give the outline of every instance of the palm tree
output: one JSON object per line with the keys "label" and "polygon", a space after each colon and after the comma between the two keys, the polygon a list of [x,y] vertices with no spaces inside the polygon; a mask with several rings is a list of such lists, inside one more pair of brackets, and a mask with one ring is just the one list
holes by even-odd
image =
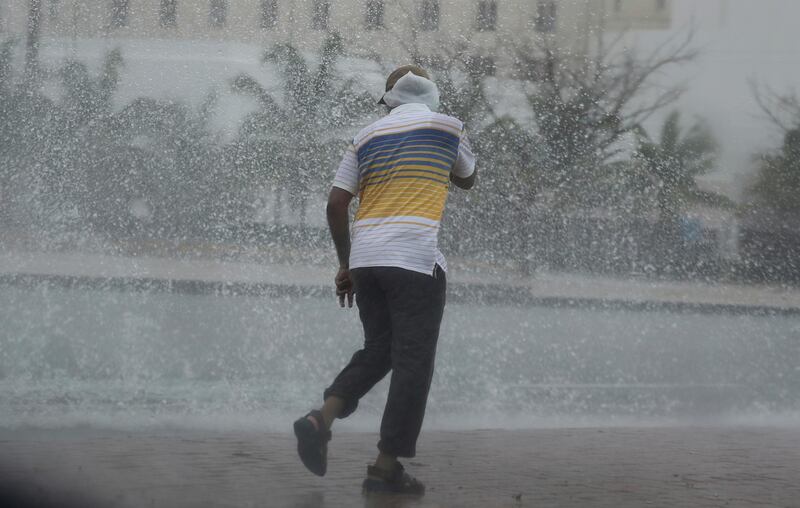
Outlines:
{"label": "palm tree", "polygon": [[121,50],[117,48],[110,51],[105,57],[98,77],[93,77],[85,63],[72,60],[66,62],[60,71],[64,92],[62,106],[67,114],[67,120],[71,129],[81,129],[111,114],[113,97],[118,88],[121,69],[124,63]]}
{"label": "palm tree", "polygon": [[595,198],[597,181],[621,155],[620,142],[657,111],[677,100],[682,92],[681,88],[661,88],[659,93],[645,96],[648,85],[657,74],[666,68],[680,65],[693,59],[697,52],[691,49],[693,34],[690,30],[684,38],[673,40],[646,56],[617,49],[618,41],[610,46],[599,45],[584,58],[577,60],[571,52],[546,38],[540,41],[507,41],[517,61],[517,71],[531,81],[525,88],[529,110],[533,117],[532,134],[536,137],[542,163],[541,172],[545,187],[552,191],[554,205],[562,209],[583,208]]}
{"label": "palm tree", "polygon": [[523,272],[528,275],[533,267],[531,263],[533,255],[531,239],[534,232],[535,209],[534,204],[542,183],[540,170],[542,163],[536,149],[536,141],[529,132],[509,117],[501,117],[479,131],[473,144],[481,167],[481,184],[476,191],[483,196],[484,205],[471,208],[477,219],[477,225],[482,224],[486,230],[503,236],[490,239],[494,246],[503,245],[519,259]]}
{"label": "palm tree", "polygon": [[374,99],[365,92],[358,92],[355,80],[342,81],[334,78],[337,60],[342,51],[341,36],[332,32],[323,44],[318,66],[312,70],[298,50],[289,44],[279,44],[265,54],[264,62],[278,64],[281,70],[284,100],[278,100],[254,78],[245,74],[237,76],[232,83],[233,91],[257,98],[259,109],[247,117],[240,129],[233,156],[238,169],[249,188],[257,188],[268,182],[277,187],[275,215],[276,222],[280,221],[280,197],[284,189],[288,192],[292,208],[297,214],[301,224],[305,223],[308,194],[320,190],[329,177],[342,153],[348,134],[352,134],[357,122],[375,109]]}
{"label": "palm tree", "polygon": [[784,136],[783,145],[779,153],[762,155],[757,179],[753,191],[760,202],[782,212],[800,213],[800,128],[795,128],[787,131]]}
{"label": "palm tree", "polygon": [[26,55],[25,59],[26,75],[26,81],[31,85],[36,84],[40,76],[39,61],[39,50],[42,15],[42,0],[29,0],[26,46]]}
{"label": "palm tree", "polygon": [[121,69],[124,65],[121,51],[115,48],[105,56],[99,75],[93,76],[86,64],[79,61],[69,60],[59,70],[63,94],[55,110],[56,114],[55,121],[60,127],[60,135],[51,142],[58,155],[49,164],[50,169],[48,179],[52,187],[51,191],[59,195],[66,201],[72,200],[76,202],[91,198],[85,194],[86,186],[86,166],[93,153],[106,144],[110,133],[106,128],[112,116],[113,97],[119,86]]}
{"label": "palm tree", "polygon": [[683,244],[681,229],[681,216],[689,204],[701,204],[731,208],[735,206],[728,198],[700,190],[695,179],[713,168],[718,151],[718,144],[706,123],[699,119],[687,130],[681,129],[679,112],[674,111],[665,119],[658,142],[651,140],[643,129],[639,129],[640,141],[636,157],[650,174],[653,184],[659,214],[659,218],[653,237],[653,264],[662,270],[671,271],[691,260]]}
{"label": "palm tree", "polygon": [[94,138],[96,148],[85,158],[85,198],[80,201],[96,226],[113,235],[138,232],[164,239],[174,239],[212,232],[214,228],[235,218],[239,211],[231,209],[235,204],[231,189],[232,174],[228,171],[223,149],[210,134],[203,110],[196,112],[187,106],[169,101],[139,98],[103,122],[103,139]]}
{"label": "palm tree", "polygon": [[107,53],[98,76],[94,76],[83,62],[69,60],[60,69],[63,93],[62,100],[51,108],[52,123],[57,124],[59,132],[46,143],[51,154],[45,167],[49,194],[79,211],[80,218],[97,232],[102,232],[116,239],[137,232],[165,238],[201,233],[237,215],[237,211],[228,210],[232,202],[223,151],[208,130],[208,120],[213,100],[209,100],[197,112],[181,104],[144,98],[137,99],[118,112],[113,112],[113,98],[118,87],[123,60],[120,49]]}
{"label": "palm tree", "polygon": [[680,129],[680,112],[674,111],[668,115],[662,127],[659,141],[653,141],[643,129],[638,129],[640,139],[637,156],[649,171],[656,184],[659,213],[662,221],[675,223],[683,210],[689,203],[700,203],[726,207],[732,203],[724,197],[700,190],[695,178],[712,170],[717,157],[719,146],[708,125],[703,120],[698,120],[687,130]]}
{"label": "palm tree", "polygon": [[50,218],[59,216],[58,208],[61,201],[52,190],[57,186],[53,180],[53,166],[61,160],[59,148],[65,135],[61,109],[57,103],[41,92],[40,82],[27,80],[31,76],[15,74],[12,61],[18,40],[8,39],[0,43],[0,198],[4,219],[10,223],[19,223],[31,231],[43,229]]}

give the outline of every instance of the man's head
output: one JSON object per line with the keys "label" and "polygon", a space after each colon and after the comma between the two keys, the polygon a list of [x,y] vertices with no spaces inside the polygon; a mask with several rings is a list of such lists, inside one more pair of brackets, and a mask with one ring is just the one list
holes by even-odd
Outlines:
{"label": "man's head", "polygon": [[[429,74],[423,69],[416,65],[411,64],[407,65],[404,65],[396,69],[388,76],[385,87],[385,92],[389,92],[395,85],[399,79],[410,72],[418,76],[428,79],[430,79]],[[379,104],[386,104],[382,95]]]}
{"label": "man's head", "polygon": [[404,104],[414,103],[423,104],[433,111],[437,110],[439,106],[439,93],[438,89],[425,70],[415,65],[404,65],[394,70],[389,76],[386,82],[386,91],[378,103],[384,104],[391,109]]}

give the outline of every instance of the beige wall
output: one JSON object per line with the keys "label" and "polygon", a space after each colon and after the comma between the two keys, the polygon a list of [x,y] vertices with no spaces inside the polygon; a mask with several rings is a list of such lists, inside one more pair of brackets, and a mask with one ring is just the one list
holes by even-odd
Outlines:
{"label": "beige wall", "polygon": [[[544,34],[536,32],[537,0],[497,0],[497,20],[496,31],[476,31],[478,0],[440,0],[440,22],[438,31],[418,31],[420,0],[385,0],[385,30],[365,30],[365,0],[330,0],[331,7],[329,28],[339,31],[345,38],[349,51],[354,54],[379,55],[387,61],[407,61],[410,49],[416,47],[419,55],[450,54],[455,47],[466,46],[470,53],[495,59],[499,70],[510,67],[512,53],[508,43],[547,38],[578,56],[585,53],[603,25],[610,29],[669,26],[671,4],[666,0],[664,11],[656,10],[656,0],[621,0],[619,12],[615,9],[617,0],[557,0],[556,32]],[[279,42],[290,42],[301,49],[314,50],[324,41],[325,32],[311,29],[312,0],[278,0],[279,22],[275,29],[261,29],[260,24],[260,0],[228,0],[227,24],[219,29],[209,24],[209,0],[178,0],[177,27],[162,28],[159,21],[160,0],[129,0],[129,27],[111,28],[111,0],[42,0],[43,10],[42,34],[46,36],[79,37],[163,38],[225,40],[243,41],[267,46]],[[0,0],[0,29],[21,35],[25,32],[28,0]]]}
{"label": "beige wall", "polygon": [[654,29],[668,29],[671,24],[672,0],[603,0],[605,9],[606,29],[611,30]]}

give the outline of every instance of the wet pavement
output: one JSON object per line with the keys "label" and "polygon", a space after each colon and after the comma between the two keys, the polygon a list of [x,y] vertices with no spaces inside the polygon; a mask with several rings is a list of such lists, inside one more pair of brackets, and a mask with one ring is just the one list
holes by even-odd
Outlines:
{"label": "wet pavement", "polygon": [[423,499],[365,496],[359,491],[366,465],[375,453],[376,434],[334,431],[327,477],[319,478],[306,471],[295,456],[295,438],[289,433],[234,433],[166,430],[126,432],[84,429],[68,430],[0,430],[0,492],[8,506],[11,492],[26,506],[203,507],[491,507],[676,507],[800,507],[800,430],[787,427],[613,427],[564,429],[445,431],[423,432],[417,457],[406,462],[407,469],[427,484],[428,493]]}

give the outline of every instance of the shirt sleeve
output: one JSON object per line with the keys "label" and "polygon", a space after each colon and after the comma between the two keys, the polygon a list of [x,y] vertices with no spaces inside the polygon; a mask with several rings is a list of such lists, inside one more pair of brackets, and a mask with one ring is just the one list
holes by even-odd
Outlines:
{"label": "shirt sleeve", "polygon": [[472,151],[470,143],[465,131],[462,131],[459,145],[457,158],[452,171],[455,176],[462,178],[467,178],[473,174],[475,167],[475,157]]}
{"label": "shirt sleeve", "polygon": [[358,170],[358,163],[354,145],[351,143],[348,147],[338,168],[332,186],[340,188],[349,192],[355,196],[358,192],[360,174]]}

